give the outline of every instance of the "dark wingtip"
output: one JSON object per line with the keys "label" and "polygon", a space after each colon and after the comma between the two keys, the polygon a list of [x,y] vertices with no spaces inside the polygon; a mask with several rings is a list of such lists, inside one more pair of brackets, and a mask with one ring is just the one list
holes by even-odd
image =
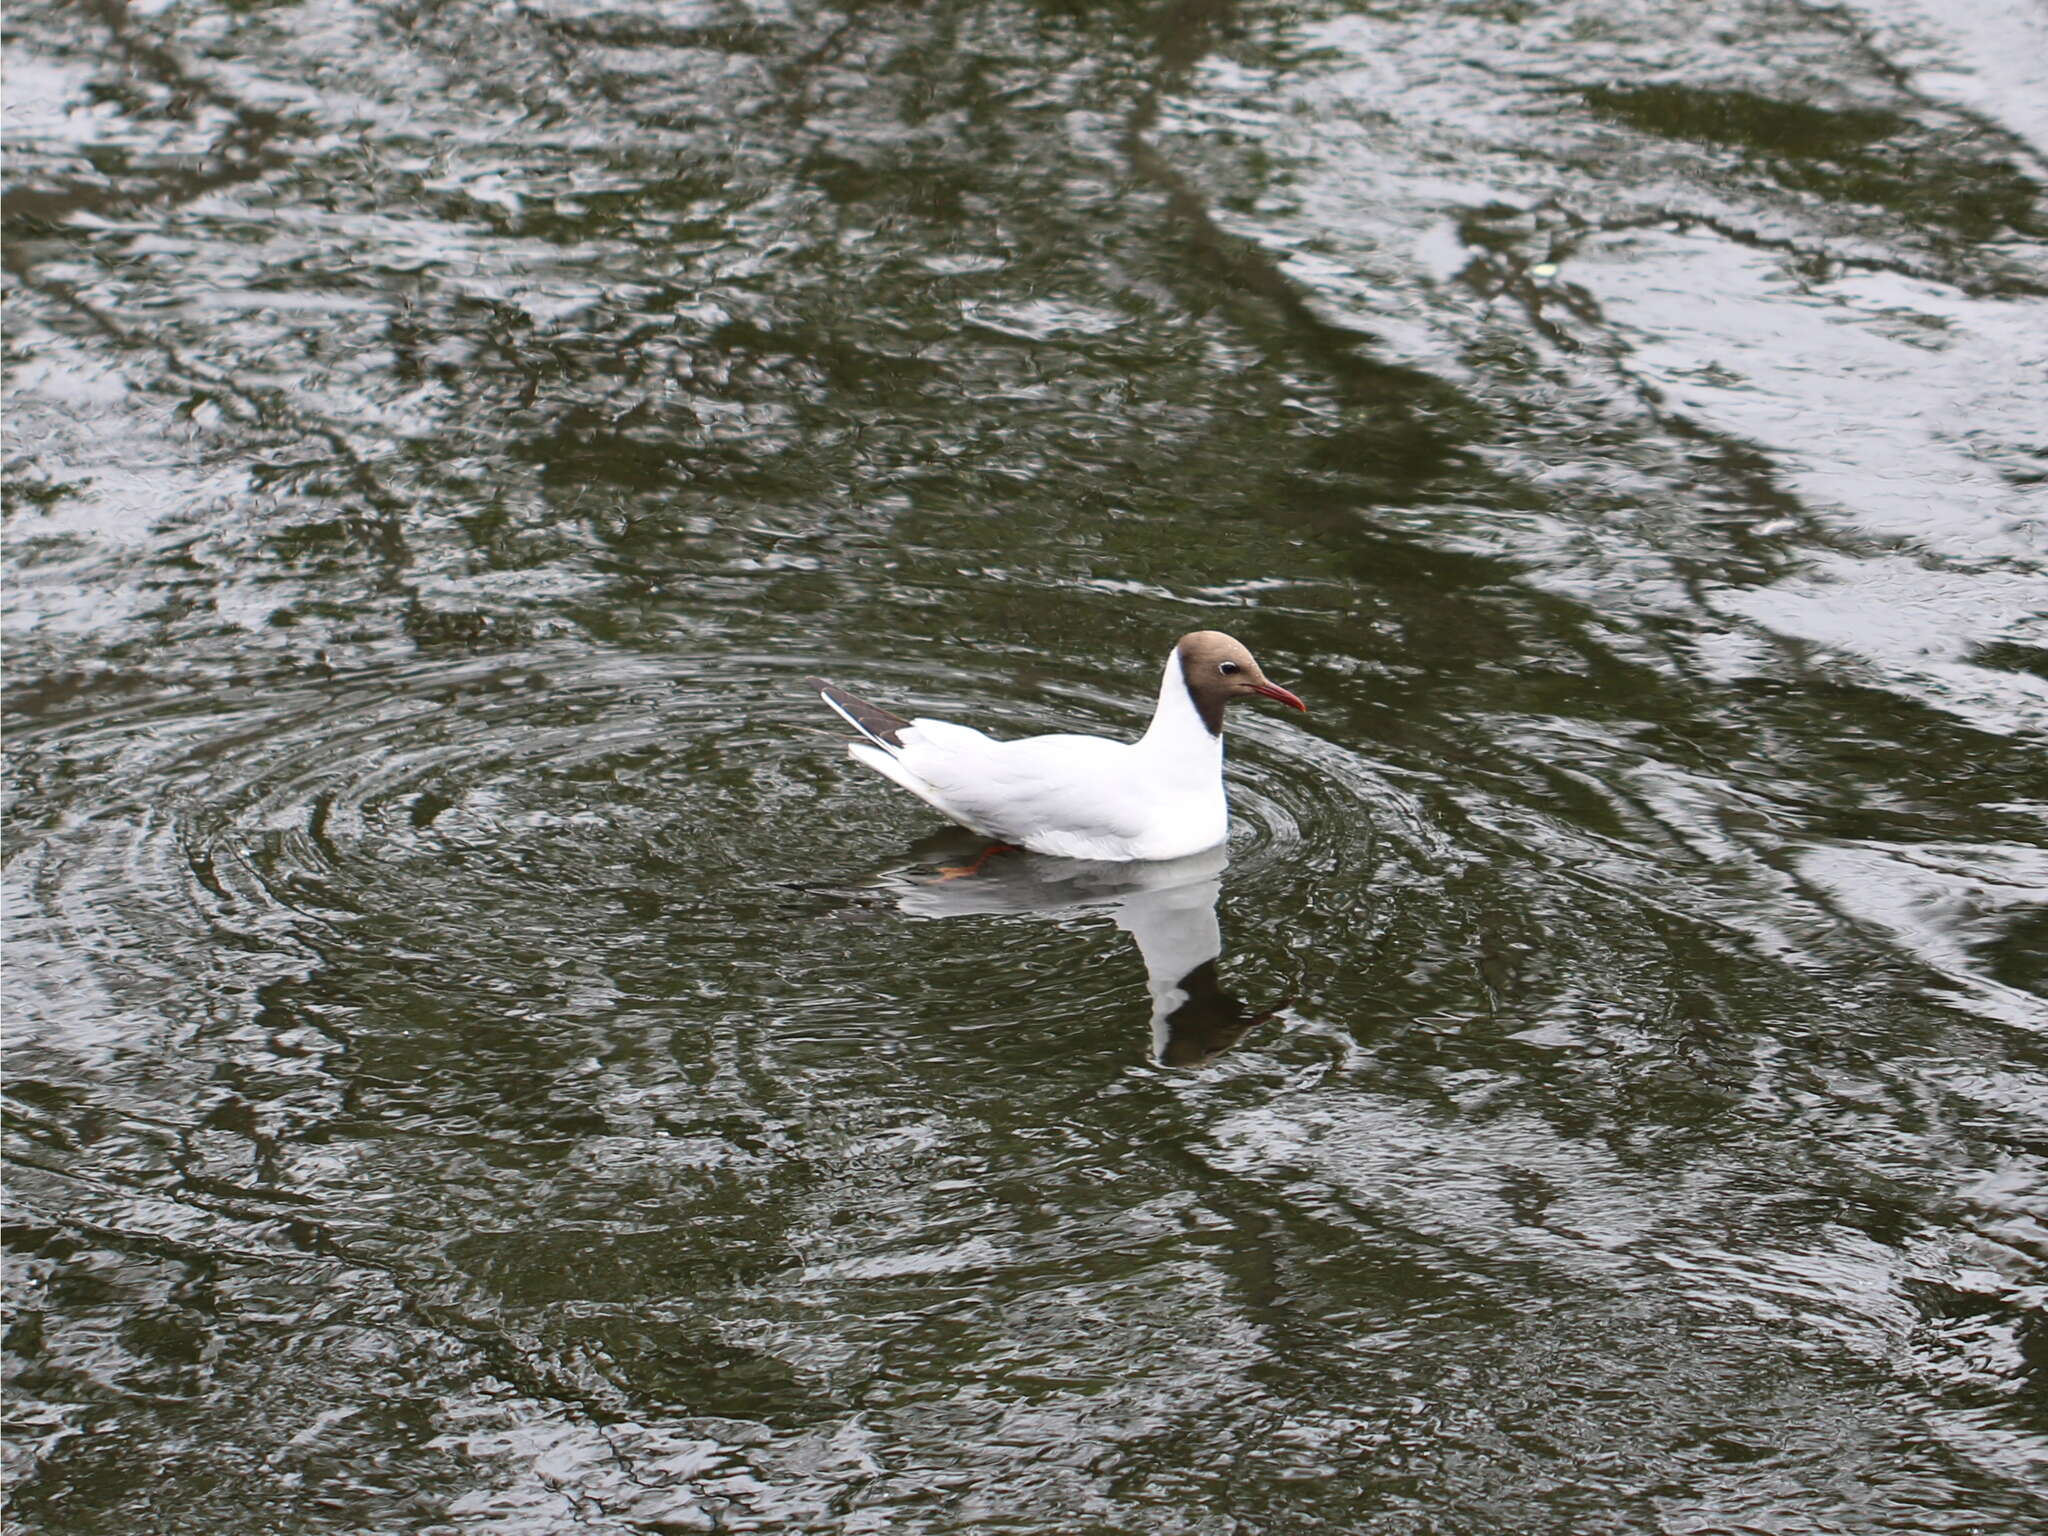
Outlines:
{"label": "dark wingtip", "polygon": [[872,739],[892,747],[901,745],[900,732],[910,727],[909,721],[877,706],[821,678],[813,676],[805,678],[807,683]]}

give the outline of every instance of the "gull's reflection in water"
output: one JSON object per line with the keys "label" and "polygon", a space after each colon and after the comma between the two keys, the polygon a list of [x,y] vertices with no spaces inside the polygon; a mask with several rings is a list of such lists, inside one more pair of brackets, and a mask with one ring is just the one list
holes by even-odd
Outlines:
{"label": "gull's reflection in water", "polygon": [[[1150,862],[1079,861],[1021,852],[1002,853],[969,872],[942,873],[899,871],[884,877],[904,913],[933,918],[999,914],[1033,914],[1058,919],[1099,912],[1132,936],[1145,964],[1152,1005],[1153,1054],[1163,1065],[1196,1067],[1231,1049],[1252,1028],[1275,1015],[1286,1003],[1256,1014],[1240,998],[1221,987],[1215,966],[1223,945],[1216,909],[1228,853],[1222,846],[1178,860]],[[942,846],[947,853],[960,846],[949,836]]]}

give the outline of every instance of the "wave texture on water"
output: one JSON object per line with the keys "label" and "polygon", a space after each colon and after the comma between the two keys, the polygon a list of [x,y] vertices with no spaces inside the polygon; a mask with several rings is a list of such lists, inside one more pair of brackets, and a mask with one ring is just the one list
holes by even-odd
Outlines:
{"label": "wave texture on water", "polygon": [[[2048,1096],[2048,631],[2038,410],[2048,266],[2039,137],[1980,32],[1903,3],[1562,6],[756,7],[192,2],[9,14],[7,1316],[13,1521],[64,1533],[841,1531],[1432,1536],[2004,1531],[2044,1522]],[[1195,626],[1238,633],[1312,713],[1232,722],[1233,839],[1210,868],[950,872],[978,850],[848,759],[803,675],[997,731],[1136,731],[1172,637]]]}

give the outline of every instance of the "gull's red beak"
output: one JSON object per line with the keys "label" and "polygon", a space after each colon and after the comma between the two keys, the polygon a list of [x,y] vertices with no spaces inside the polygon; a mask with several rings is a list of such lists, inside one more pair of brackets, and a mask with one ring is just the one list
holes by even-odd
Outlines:
{"label": "gull's red beak", "polygon": [[1251,685],[1252,691],[1260,695],[1270,698],[1306,713],[1306,705],[1293,693],[1286,689],[1266,682]]}

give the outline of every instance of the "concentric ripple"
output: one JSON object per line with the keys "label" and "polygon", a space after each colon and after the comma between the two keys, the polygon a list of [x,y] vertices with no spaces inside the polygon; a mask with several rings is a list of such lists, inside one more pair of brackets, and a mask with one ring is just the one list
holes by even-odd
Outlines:
{"label": "concentric ripple", "polygon": [[[671,995],[684,974],[716,990],[780,957],[761,954],[760,927],[780,912],[799,925],[833,921],[830,896],[901,860],[914,839],[944,827],[929,811],[844,758],[839,724],[817,706],[795,663],[538,649],[516,655],[415,663],[350,674],[227,684],[18,732],[19,826],[33,827],[42,793],[87,772],[164,789],[149,805],[119,798],[84,813],[67,790],[67,824],[42,828],[14,866],[28,920],[18,936],[66,976],[90,961],[131,977],[193,964],[191,920],[200,915],[216,941],[330,964],[346,952],[416,967],[409,984],[457,1009],[475,995],[517,995],[516,1013],[573,1015]],[[1256,907],[1310,881],[1357,896],[1389,856],[1414,863],[1426,837],[1416,810],[1362,759],[1286,722],[1248,718],[1234,731],[1230,773],[1235,815],[1228,886],[1233,901]],[[902,678],[870,666],[860,685],[913,712],[933,697],[982,701],[974,717],[1002,735],[1061,728],[1128,731],[1132,720],[1058,698],[1004,698],[1016,685],[996,669]],[[1041,970],[1028,947],[1009,951],[1012,973],[1029,980]]]}

